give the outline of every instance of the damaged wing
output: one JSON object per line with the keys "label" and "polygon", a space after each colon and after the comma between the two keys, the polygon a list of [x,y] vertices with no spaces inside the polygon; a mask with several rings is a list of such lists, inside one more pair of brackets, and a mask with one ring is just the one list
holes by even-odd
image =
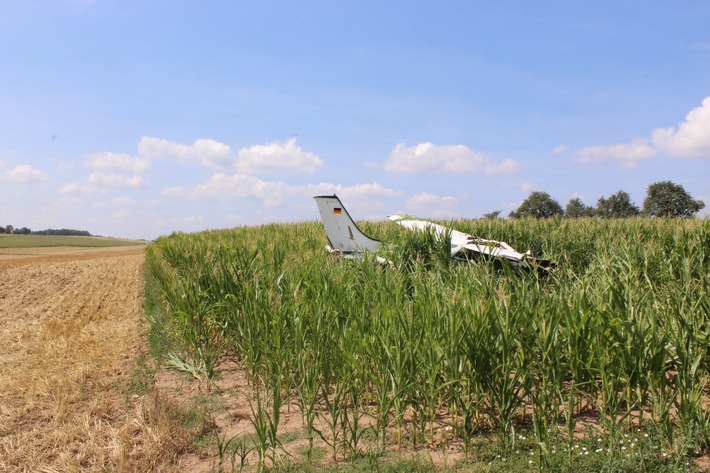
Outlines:
{"label": "damaged wing", "polygon": [[389,219],[404,227],[413,231],[432,232],[439,241],[450,237],[451,257],[457,260],[468,261],[484,258],[500,263],[504,261],[508,262],[512,267],[522,269],[535,269],[549,271],[555,266],[553,262],[536,257],[539,250],[520,253],[505,242],[480,238],[428,221],[399,215],[391,215]]}

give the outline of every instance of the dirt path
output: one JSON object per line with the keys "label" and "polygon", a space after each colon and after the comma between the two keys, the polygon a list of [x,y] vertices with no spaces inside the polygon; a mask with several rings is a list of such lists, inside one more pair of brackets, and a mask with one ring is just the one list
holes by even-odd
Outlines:
{"label": "dirt path", "polygon": [[144,246],[78,250],[39,255],[0,258],[0,439],[0,471],[100,471],[120,469],[129,453],[122,437],[129,419],[135,412],[126,401],[126,388],[141,345]]}

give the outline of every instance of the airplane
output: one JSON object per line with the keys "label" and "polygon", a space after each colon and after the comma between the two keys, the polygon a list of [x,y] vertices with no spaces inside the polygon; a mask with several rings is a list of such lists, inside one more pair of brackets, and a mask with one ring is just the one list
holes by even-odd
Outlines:
{"label": "airplane", "polygon": [[[318,206],[329,244],[326,248],[332,255],[349,259],[364,259],[364,252],[375,253],[382,242],[366,235],[359,229],[337,196],[324,195],[314,197]],[[377,262],[386,263],[386,259],[376,256]]]}
{"label": "airplane", "polygon": [[[439,241],[450,239],[451,257],[458,261],[472,261],[478,259],[492,260],[498,266],[505,261],[514,268],[528,270],[536,269],[542,273],[548,272],[554,268],[555,264],[549,260],[538,258],[540,247],[520,253],[504,242],[479,238],[432,222],[402,215],[391,215],[390,220],[412,231],[425,232],[432,232]],[[366,235],[359,229],[337,196],[314,196],[317,203],[329,243],[326,248],[331,254],[350,259],[363,259],[365,252],[375,253],[381,242]],[[388,262],[384,258],[376,257],[379,263]]]}

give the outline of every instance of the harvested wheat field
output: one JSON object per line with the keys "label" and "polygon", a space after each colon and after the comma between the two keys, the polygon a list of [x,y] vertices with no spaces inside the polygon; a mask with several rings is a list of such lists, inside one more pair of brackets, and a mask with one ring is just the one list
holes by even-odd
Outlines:
{"label": "harvested wheat field", "polygon": [[133,471],[153,468],[171,462],[170,454],[161,459],[161,435],[166,431],[154,409],[155,397],[132,395],[127,389],[145,338],[143,332],[144,245],[95,249],[52,249],[45,252],[35,248],[28,254],[14,255],[8,250],[0,256],[0,380],[0,471]]}

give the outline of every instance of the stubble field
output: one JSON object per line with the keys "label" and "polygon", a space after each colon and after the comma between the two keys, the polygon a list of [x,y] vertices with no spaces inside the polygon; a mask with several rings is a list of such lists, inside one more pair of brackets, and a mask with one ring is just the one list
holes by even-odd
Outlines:
{"label": "stubble field", "polygon": [[142,346],[141,333],[143,294],[144,245],[103,248],[3,249],[0,255],[0,418],[0,471],[81,471],[128,469],[140,449],[141,435],[131,438],[128,434],[139,419],[139,410],[126,400],[126,387]]}

